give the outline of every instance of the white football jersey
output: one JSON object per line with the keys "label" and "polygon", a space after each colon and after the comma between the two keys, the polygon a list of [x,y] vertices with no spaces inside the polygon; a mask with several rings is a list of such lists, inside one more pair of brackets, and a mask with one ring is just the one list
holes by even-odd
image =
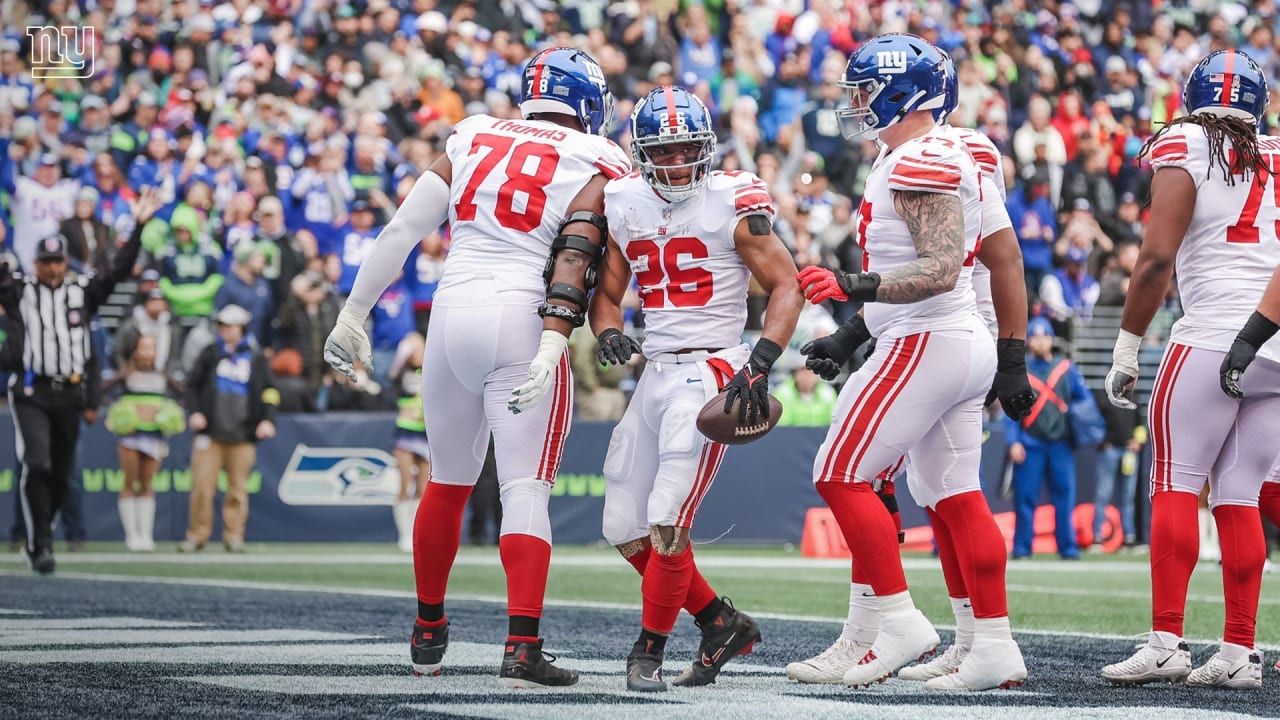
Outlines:
{"label": "white football jersey", "polygon": [[703,190],[684,202],[672,203],[658,195],[638,172],[606,184],[605,203],[611,236],[625,255],[639,287],[645,322],[643,353],[647,357],[688,348],[726,348],[741,343],[747,314],[746,299],[750,272],[738,254],[733,235],[741,219],[761,214],[771,221],[777,211],[764,183],[752,173],[713,171]]}
{"label": "white football jersey", "polygon": [[892,151],[882,151],[866,181],[866,189],[859,210],[857,229],[859,243],[863,250],[863,270],[883,275],[918,258],[906,221],[896,212],[893,191],[941,193],[957,196],[962,204],[965,229],[965,256],[960,275],[953,290],[921,301],[907,304],[867,303],[864,307],[864,318],[873,336],[880,338],[897,338],[926,331],[966,327],[976,313],[975,296],[971,280],[976,251],[981,233],[982,207],[979,170],[963,143],[943,127],[936,127],[927,134],[907,142]]}
{"label": "white football jersey", "polygon": [[[1185,315],[1172,326],[1171,341],[1208,350],[1226,351],[1257,305],[1280,259],[1280,211],[1276,198],[1279,187],[1274,173],[1280,170],[1280,137],[1258,137],[1261,152],[1272,172],[1259,183],[1254,175],[1236,176],[1234,186],[1224,180],[1221,167],[1212,162],[1207,138],[1199,125],[1181,124],[1170,127],[1157,141],[1151,151],[1152,168],[1177,167],[1187,171],[1197,186],[1197,199],[1191,222],[1176,256],[1176,279]],[[1272,361],[1280,361],[1280,344],[1274,341],[1266,344],[1259,353]],[[1230,152],[1230,140],[1225,140],[1223,152]]]}
{"label": "white football jersey", "polygon": [[630,159],[613,141],[540,120],[502,120],[488,115],[476,115],[459,122],[446,144],[446,152],[453,166],[450,196],[451,243],[436,296],[447,295],[469,279],[480,276],[496,277],[498,284],[513,291],[544,292],[543,273],[552,242],[567,215],[570,203],[597,173],[614,179],[630,173]]}
{"label": "white football jersey", "polygon": [[48,187],[26,176],[17,176],[15,180],[16,189],[12,200],[13,248],[25,272],[33,272],[36,247],[40,240],[58,232],[61,221],[72,216],[74,212],[75,196],[81,185],[76,180],[64,179]]}
{"label": "white football jersey", "polygon": [[[964,142],[980,171],[982,191],[982,233],[985,238],[1003,229],[1013,227],[1005,205],[1006,189],[1000,153],[988,137],[970,128],[951,127],[952,132]],[[975,257],[972,280],[979,315],[993,334],[997,335],[997,321],[991,293],[991,271]]]}

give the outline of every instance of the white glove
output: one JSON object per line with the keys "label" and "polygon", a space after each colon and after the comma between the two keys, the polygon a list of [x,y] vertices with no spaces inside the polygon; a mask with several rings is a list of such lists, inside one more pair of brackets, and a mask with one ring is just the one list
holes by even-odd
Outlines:
{"label": "white glove", "polygon": [[526,383],[513,390],[508,405],[510,411],[517,414],[538,403],[550,390],[555,378],[555,371],[567,347],[568,338],[559,332],[544,329],[537,353],[530,363]]}
{"label": "white glove", "polygon": [[363,327],[363,320],[353,311],[344,307],[338,317],[334,328],[326,340],[323,353],[324,359],[329,365],[355,383],[360,382],[352,363],[359,361],[366,372],[372,372],[372,356],[371,343]]}
{"label": "white glove", "polygon": [[1139,372],[1138,365],[1138,354],[1142,337],[1121,329],[1113,353],[1113,363],[1105,379],[1105,388],[1108,398],[1113,405],[1126,409],[1132,409],[1137,406],[1132,400]]}

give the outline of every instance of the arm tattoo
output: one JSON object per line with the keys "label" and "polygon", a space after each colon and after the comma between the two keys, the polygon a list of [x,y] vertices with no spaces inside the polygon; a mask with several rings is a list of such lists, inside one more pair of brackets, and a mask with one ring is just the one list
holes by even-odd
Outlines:
{"label": "arm tattoo", "polygon": [[769,219],[762,215],[751,215],[747,217],[748,230],[753,236],[768,237],[772,232],[772,224]]}
{"label": "arm tattoo", "polygon": [[894,304],[903,304],[921,301],[948,291],[954,288],[959,276],[964,256],[965,233],[963,213],[958,197],[936,193],[894,191],[895,208],[907,223],[917,254],[918,259],[882,275],[876,301]]}

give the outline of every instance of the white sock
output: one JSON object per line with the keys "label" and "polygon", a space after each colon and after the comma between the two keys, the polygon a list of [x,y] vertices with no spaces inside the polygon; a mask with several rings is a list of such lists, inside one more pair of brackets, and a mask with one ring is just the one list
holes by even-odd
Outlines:
{"label": "white sock", "polygon": [[398,544],[402,547],[412,545],[412,539],[414,520],[417,504],[416,498],[398,501],[393,507],[393,514],[398,533]]}
{"label": "white sock", "polygon": [[973,619],[973,625],[974,639],[996,639],[1003,640],[1012,638],[1009,617]]}
{"label": "white sock", "polygon": [[122,497],[117,499],[117,505],[119,514],[124,531],[126,548],[130,550],[136,549],[137,540],[136,537],[136,520],[137,506],[135,497]]}
{"label": "white sock", "polygon": [[154,549],[154,527],[156,508],[156,501],[154,496],[141,496],[135,498],[136,507],[135,524],[139,546],[144,549]]}
{"label": "white sock", "polygon": [[971,648],[975,634],[975,619],[970,598],[950,598],[956,623],[955,644],[963,648]]}
{"label": "white sock", "polygon": [[874,642],[879,627],[880,617],[880,601],[869,584],[851,583],[848,616],[842,632],[842,639],[868,644]]}
{"label": "white sock", "polygon": [[1225,659],[1233,663],[1238,662],[1254,650],[1245,646],[1224,642],[1220,642],[1218,653],[1222,655]]}
{"label": "white sock", "polygon": [[892,595],[880,597],[880,610],[882,617],[886,615],[905,613],[915,611],[916,607],[911,597],[909,590]]}

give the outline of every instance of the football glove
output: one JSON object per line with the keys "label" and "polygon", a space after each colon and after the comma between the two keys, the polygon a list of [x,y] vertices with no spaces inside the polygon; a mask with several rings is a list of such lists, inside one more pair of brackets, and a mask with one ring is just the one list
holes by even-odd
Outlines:
{"label": "football glove", "polygon": [[1277,324],[1256,310],[1234,340],[1220,367],[1220,384],[1222,391],[1230,397],[1237,399],[1243,398],[1244,394],[1240,384],[1243,374],[1255,358],[1260,347],[1273,337],[1280,328]]}
{"label": "football glove", "polygon": [[834,380],[859,347],[872,336],[861,316],[854,315],[833,333],[806,343],[799,351],[806,356],[805,366],[827,381]]}
{"label": "football glove", "polygon": [[768,420],[770,409],[768,399],[769,374],[774,363],[782,353],[781,347],[767,339],[761,338],[757,343],[748,361],[738,372],[725,387],[726,399],[724,410],[726,414],[731,413],[735,400],[738,404],[739,424],[754,425],[760,416]]}
{"label": "football glove", "polygon": [[1109,401],[1115,406],[1126,409],[1136,408],[1133,398],[1138,373],[1138,351],[1141,341],[1141,337],[1125,330],[1121,329],[1113,353],[1113,363],[1105,378],[1104,385]]}
{"label": "football glove", "polygon": [[1035,403],[1036,395],[1028,379],[1026,365],[1026,344],[1024,339],[1002,338],[997,341],[998,364],[992,387],[983,403],[988,406],[998,398],[1004,411],[1009,418],[1016,421],[1026,417]]}
{"label": "football glove", "polygon": [[526,382],[511,392],[508,407],[511,412],[517,414],[533,406],[548,394],[554,382],[556,369],[568,345],[568,338],[561,333],[551,330],[543,330],[538,351],[530,363]]}
{"label": "football glove", "polygon": [[852,300],[866,302],[874,302],[880,282],[880,276],[876,273],[847,274],[816,266],[809,266],[799,271],[797,278],[808,301],[816,305],[829,299],[844,301]]}
{"label": "football glove", "polygon": [[614,328],[608,328],[597,336],[599,346],[597,357],[600,365],[622,365],[629,361],[633,354],[640,352],[639,343],[633,339]]}
{"label": "football glove", "polygon": [[359,381],[353,365],[358,360],[366,372],[372,372],[372,353],[370,340],[363,327],[363,320],[355,312],[344,307],[337,319],[334,328],[328,336],[323,349],[323,358],[328,364],[353,382]]}

